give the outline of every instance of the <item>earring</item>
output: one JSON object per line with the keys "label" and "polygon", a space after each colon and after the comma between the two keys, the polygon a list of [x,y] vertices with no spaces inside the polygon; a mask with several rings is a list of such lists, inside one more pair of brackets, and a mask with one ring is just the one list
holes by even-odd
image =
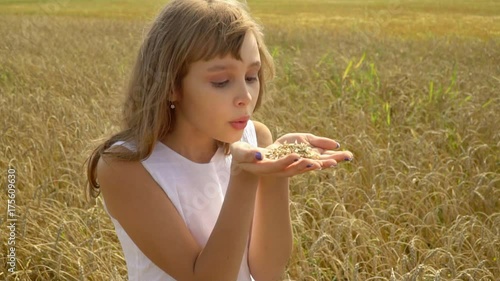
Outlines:
{"label": "earring", "polygon": [[175,105],[172,103],[170,106],[171,109],[175,109]]}

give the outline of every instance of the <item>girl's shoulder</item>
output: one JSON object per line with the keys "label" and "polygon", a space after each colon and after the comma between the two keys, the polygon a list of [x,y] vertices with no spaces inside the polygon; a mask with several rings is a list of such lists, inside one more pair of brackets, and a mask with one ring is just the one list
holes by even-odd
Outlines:
{"label": "girl's shoulder", "polygon": [[266,147],[272,144],[273,142],[273,137],[271,132],[268,127],[264,124],[260,122],[256,121],[253,121],[253,125],[254,124],[257,141],[259,147]]}

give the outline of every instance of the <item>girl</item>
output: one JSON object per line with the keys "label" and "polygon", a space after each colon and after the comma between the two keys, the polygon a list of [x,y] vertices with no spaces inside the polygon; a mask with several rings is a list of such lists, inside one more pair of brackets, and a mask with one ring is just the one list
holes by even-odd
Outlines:
{"label": "girl", "polygon": [[[265,90],[266,80],[273,75],[273,62],[264,43],[260,28],[250,16],[242,4],[227,0],[173,0],[167,4],[153,24],[141,48],[128,86],[124,114],[123,130],[99,146],[88,159],[89,192],[95,197],[102,193],[106,209],[114,225],[125,256],[130,280],[232,280],[278,280],[283,273],[292,248],[292,238],[289,211],[288,177],[310,171],[333,166],[338,162],[352,157],[351,152],[334,152],[340,146],[333,140],[308,134],[288,134],[273,142],[270,131],[264,124],[250,120],[252,114],[259,105]],[[267,149],[285,142],[290,143],[296,142],[307,144],[321,154],[320,160],[303,159],[295,153],[276,160],[264,159]]]}

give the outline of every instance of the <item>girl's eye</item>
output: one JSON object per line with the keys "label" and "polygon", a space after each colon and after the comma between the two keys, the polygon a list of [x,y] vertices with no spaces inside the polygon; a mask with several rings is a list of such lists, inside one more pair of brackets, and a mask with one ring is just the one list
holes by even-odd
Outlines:
{"label": "girl's eye", "polygon": [[252,77],[247,77],[246,80],[247,82],[252,83],[258,81],[258,77],[256,76]]}
{"label": "girl's eye", "polygon": [[228,80],[224,80],[226,81],[218,82],[211,82],[214,87],[218,88],[222,88],[227,85],[227,83],[230,81]]}

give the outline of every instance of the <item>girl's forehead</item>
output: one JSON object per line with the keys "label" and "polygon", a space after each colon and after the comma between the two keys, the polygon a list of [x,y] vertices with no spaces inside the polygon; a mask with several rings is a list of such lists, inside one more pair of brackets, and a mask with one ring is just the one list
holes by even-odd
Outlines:
{"label": "girl's forehead", "polygon": [[197,61],[192,64],[192,67],[202,68],[203,70],[213,72],[217,71],[234,69],[243,66],[247,68],[254,67],[260,68],[261,63],[260,54],[258,45],[255,38],[251,32],[247,33],[239,51],[239,56],[238,58],[233,55],[229,53],[223,56],[221,55],[211,58],[207,58]]}
{"label": "girl's forehead", "polygon": [[237,69],[241,67],[250,68],[260,68],[261,62],[259,58],[252,61],[246,61],[239,59],[235,58],[229,54],[227,57],[214,59],[207,61],[205,61],[199,66],[204,68],[204,70],[210,72],[214,72],[226,70],[233,70]]}
{"label": "girl's forehead", "polygon": [[208,60],[202,60],[192,63],[189,69],[189,72],[203,74],[201,75],[210,74],[216,74],[222,72],[234,72],[243,71],[245,72],[252,69],[256,71],[260,70],[261,66],[260,57],[253,61],[243,61],[242,59],[238,59],[233,56],[229,54],[225,57],[219,57]]}

